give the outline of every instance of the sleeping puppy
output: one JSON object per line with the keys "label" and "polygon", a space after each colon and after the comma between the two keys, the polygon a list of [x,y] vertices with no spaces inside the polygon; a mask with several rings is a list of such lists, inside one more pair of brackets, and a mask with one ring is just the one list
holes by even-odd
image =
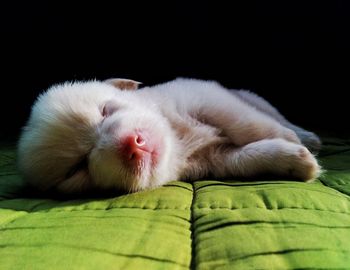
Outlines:
{"label": "sleeping puppy", "polygon": [[55,85],[39,96],[33,107],[28,123],[23,129],[18,146],[18,165],[25,179],[34,186],[44,190],[54,190],[66,193],[79,193],[96,189],[115,189],[132,192],[159,186],[173,180],[185,180],[192,181],[209,175],[218,178],[231,176],[244,177],[252,177],[264,174],[290,177],[305,181],[315,179],[321,171],[316,159],[311,151],[320,149],[320,141],[316,135],[290,123],[273,107],[265,100],[249,91],[237,90],[228,90],[215,82],[190,79],[178,79],[162,84],[137,90],[139,83],[134,81],[122,79],[113,79],[102,82],[98,81],[78,82]]}

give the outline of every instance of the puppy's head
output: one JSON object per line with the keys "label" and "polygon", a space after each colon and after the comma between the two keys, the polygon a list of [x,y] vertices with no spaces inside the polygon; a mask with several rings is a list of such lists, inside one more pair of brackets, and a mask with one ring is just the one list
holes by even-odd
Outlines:
{"label": "puppy's head", "polygon": [[97,187],[105,189],[114,188],[130,192],[160,185],[174,177],[170,164],[175,155],[174,146],[175,138],[167,120],[162,116],[153,102],[139,91],[125,91],[137,88],[132,81],[120,80],[109,80],[105,82],[96,81],[69,83],[53,86],[37,98],[27,124],[24,128],[18,146],[18,162],[19,168],[25,178],[34,185],[43,189],[54,189],[65,192],[83,192],[91,188]]}

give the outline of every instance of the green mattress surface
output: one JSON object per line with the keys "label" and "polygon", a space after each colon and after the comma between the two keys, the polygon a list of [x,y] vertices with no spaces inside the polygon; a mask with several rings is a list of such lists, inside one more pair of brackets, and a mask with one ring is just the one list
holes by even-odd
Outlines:
{"label": "green mattress surface", "polygon": [[0,147],[0,269],[187,269],[350,269],[350,140],[324,138],[324,147],[319,156],[321,164],[327,171],[319,179],[312,183],[293,182],[282,179],[251,181],[221,181],[209,179],[192,183],[172,182],[165,186],[154,190],[113,197],[77,199],[53,199],[33,194],[24,186],[15,166],[15,145],[3,143]]}

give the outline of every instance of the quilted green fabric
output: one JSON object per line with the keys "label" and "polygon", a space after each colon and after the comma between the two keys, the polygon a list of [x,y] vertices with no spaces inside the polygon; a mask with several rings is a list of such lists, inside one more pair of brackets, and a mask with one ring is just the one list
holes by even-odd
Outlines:
{"label": "quilted green fabric", "polygon": [[321,164],[328,171],[312,184],[279,180],[239,182],[234,180],[225,182],[210,180],[191,183],[175,182],[154,190],[116,197],[69,200],[56,200],[34,195],[26,189],[16,171],[14,145],[4,143],[0,149],[0,269],[272,269],[350,269],[350,140],[326,139],[324,149],[320,156]]}

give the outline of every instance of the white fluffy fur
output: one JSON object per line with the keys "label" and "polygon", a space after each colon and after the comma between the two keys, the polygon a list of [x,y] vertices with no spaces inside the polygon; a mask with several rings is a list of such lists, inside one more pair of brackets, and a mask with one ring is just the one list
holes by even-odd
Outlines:
{"label": "white fluffy fur", "polygon": [[[34,185],[43,189],[56,189],[63,192],[81,192],[93,188],[113,188],[122,189],[130,192],[159,186],[173,180],[193,180],[210,175],[217,177],[238,176],[251,177],[263,174],[273,174],[281,176],[289,176],[303,180],[311,180],[318,176],[320,168],[315,158],[303,144],[315,151],[320,147],[320,141],[316,135],[290,123],[264,99],[248,91],[228,90],[215,82],[187,79],[177,79],[170,82],[134,91],[118,89],[118,85],[112,81],[102,82],[97,81],[69,83],[53,86],[40,96],[32,108],[32,113],[20,139],[18,149],[19,167],[25,178]],[[135,174],[124,164],[117,147],[122,136],[136,130],[147,130],[162,146],[157,166],[152,168],[147,164],[141,164],[143,173]],[[106,118],[100,113],[106,103],[112,104],[117,110]]]}

